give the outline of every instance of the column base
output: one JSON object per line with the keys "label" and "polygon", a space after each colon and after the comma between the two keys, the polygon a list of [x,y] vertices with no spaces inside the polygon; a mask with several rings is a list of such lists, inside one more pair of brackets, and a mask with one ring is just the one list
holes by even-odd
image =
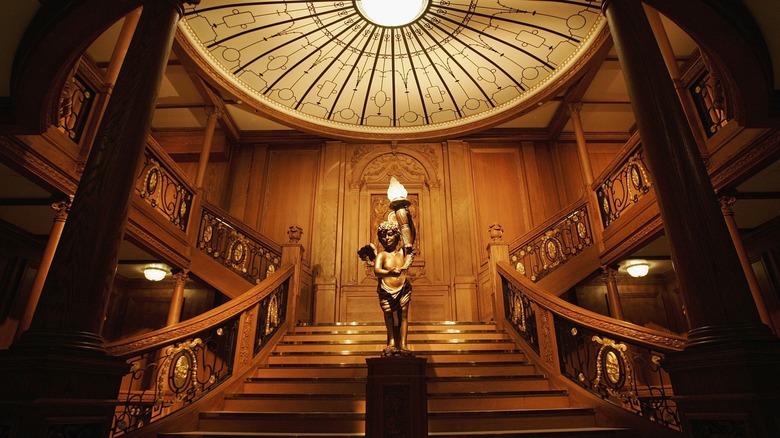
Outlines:
{"label": "column base", "polygon": [[391,356],[378,358],[370,358],[366,360],[368,367],[368,376],[366,392],[366,437],[383,437],[388,436],[414,438],[428,436],[427,417],[427,390],[425,371],[427,359],[410,356]]}
{"label": "column base", "polygon": [[[90,340],[95,336],[81,336],[69,337],[65,334],[55,337],[47,344],[39,333],[28,336],[8,350],[0,351],[0,375],[6,376],[0,396],[0,436],[37,438],[54,436],[107,437],[112,423],[122,377],[129,371],[129,366],[124,360],[109,356]],[[58,345],[57,340],[64,342]]]}
{"label": "column base", "polygon": [[780,359],[780,339],[768,341],[751,341],[701,345],[668,355],[663,362],[664,369],[669,372],[685,436],[697,438],[717,436],[770,438],[780,436]]}

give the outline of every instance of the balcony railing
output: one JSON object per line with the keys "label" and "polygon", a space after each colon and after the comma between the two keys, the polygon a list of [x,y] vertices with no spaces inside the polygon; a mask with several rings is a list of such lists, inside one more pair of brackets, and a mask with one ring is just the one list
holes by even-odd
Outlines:
{"label": "balcony railing", "polygon": [[639,142],[630,153],[621,161],[612,170],[596,188],[596,193],[603,227],[606,228],[620,217],[623,212],[632,205],[636,203],[652,189],[652,182],[644,160],[644,151]]}
{"label": "balcony railing", "polygon": [[587,203],[583,199],[560,215],[537,228],[536,232],[529,237],[524,237],[510,245],[510,261],[517,271],[532,281],[537,282],[592,244],[594,240],[592,234]]}
{"label": "balcony railing", "polygon": [[186,233],[193,202],[194,190],[186,183],[186,179],[172,170],[174,166],[167,165],[160,157],[167,156],[164,152],[156,150],[152,147],[147,147],[144,154],[144,158],[136,182],[135,191],[139,196],[181,230]]}
{"label": "balcony railing", "polygon": [[558,371],[574,383],[598,397],[637,415],[674,430],[680,430],[680,422],[668,374],[662,366],[666,354],[682,349],[684,339],[599,315],[577,307],[539,290],[507,263],[498,261],[497,270],[502,279],[502,289],[506,320],[544,365]]}
{"label": "balcony railing", "polygon": [[[294,265],[286,265],[274,275],[236,299],[188,321],[131,339],[121,341],[107,346],[109,354],[126,359],[131,368],[123,381],[111,431],[111,437],[120,436],[155,422],[193,403],[228,380],[236,371],[237,367],[246,367],[262,350],[273,336],[282,329],[287,319],[286,312],[291,295],[288,291]],[[242,323],[255,319],[255,324]]]}
{"label": "balcony railing", "polygon": [[277,244],[271,242],[249,228],[242,225],[240,221],[230,218],[228,214],[219,211],[216,207],[203,205],[197,241],[197,248],[201,250],[250,282],[256,285],[279,268],[281,259],[281,251]]}

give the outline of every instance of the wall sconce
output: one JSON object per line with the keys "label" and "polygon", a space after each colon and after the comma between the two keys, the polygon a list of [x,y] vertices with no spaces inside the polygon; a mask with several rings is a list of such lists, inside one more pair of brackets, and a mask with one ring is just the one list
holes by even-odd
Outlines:
{"label": "wall sconce", "polygon": [[629,275],[636,278],[643,277],[647,275],[649,271],[649,265],[646,261],[642,260],[628,262],[625,268]]}
{"label": "wall sconce", "polygon": [[148,266],[143,269],[144,276],[147,280],[152,281],[160,281],[164,279],[167,275],[167,271],[161,267],[157,266]]}

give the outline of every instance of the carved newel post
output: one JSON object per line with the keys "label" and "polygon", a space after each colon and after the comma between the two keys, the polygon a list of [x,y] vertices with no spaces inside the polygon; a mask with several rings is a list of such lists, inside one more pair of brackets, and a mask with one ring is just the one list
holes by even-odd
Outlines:
{"label": "carved newel post", "polygon": [[488,233],[491,239],[487,246],[489,267],[492,289],[493,316],[493,320],[499,330],[504,328],[504,322],[506,318],[506,307],[504,302],[502,278],[497,270],[497,263],[501,261],[509,263],[509,244],[503,241],[503,228],[500,224],[494,223],[488,229]]}
{"label": "carved newel post", "polygon": [[288,234],[289,242],[282,245],[282,250],[281,261],[282,265],[288,264],[292,264],[296,267],[291,278],[288,292],[291,296],[288,300],[289,304],[286,317],[294,325],[297,321],[297,312],[302,284],[301,285],[302,271],[302,262],[304,250],[303,245],[299,243],[303,233],[303,229],[298,226],[294,225],[289,227],[287,234]]}

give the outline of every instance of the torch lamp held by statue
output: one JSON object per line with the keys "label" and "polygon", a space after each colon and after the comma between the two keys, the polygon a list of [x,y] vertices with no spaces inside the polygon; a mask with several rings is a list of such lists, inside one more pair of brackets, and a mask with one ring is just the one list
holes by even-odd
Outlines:
{"label": "torch lamp held by statue", "polygon": [[387,195],[390,202],[389,207],[395,214],[395,218],[399,228],[403,245],[404,254],[406,255],[404,266],[400,269],[408,269],[411,265],[414,255],[414,249],[413,247],[416,235],[414,224],[412,217],[409,213],[408,208],[411,204],[407,199],[408,192],[402,184],[394,177],[392,177],[387,191]]}

